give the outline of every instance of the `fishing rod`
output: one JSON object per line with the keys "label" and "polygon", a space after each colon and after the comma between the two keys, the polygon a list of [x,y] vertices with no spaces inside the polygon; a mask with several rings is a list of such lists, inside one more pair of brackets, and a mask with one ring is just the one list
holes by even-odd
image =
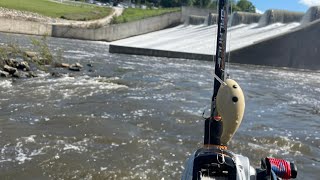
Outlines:
{"label": "fishing rod", "polygon": [[261,160],[261,168],[254,169],[250,164],[249,158],[232,152],[227,149],[227,144],[231,139],[241,124],[244,113],[245,103],[243,92],[237,82],[231,79],[225,79],[225,68],[226,50],[227,34],[228,10],[229,8],[227,0],[218,0],[218,24],[216,48],[216,54],[214,58],[215,66],[213,93],[211,101],[211,108],[210,117],[206,118],[204,132],[204,141],[203,148],[198,149],[191,155],[186,164],[184,174],[183,172],[181,180],[213,179],[220,178],[218,179],[241,180],[252,179],[263,180],[267,179],[276,180],[280,178],[288,179],[297,177],[297,171],[296,166],[292,163],[281,159],[267,158]]}
{"label": "fishing rod", "polygon": [[204,141],[204,146],[217,145],[221,145],[221,140],[220,140],[222,133],[222,129],[223,131],[221,117],[218,113],[216,106],[216,98],[221,84],[220,80],[224,81],[225,73],[226,44],[227,34],[228,10],[228,4],[227,0],[219,0],[218,7],[218,26],[216,46],[216,55],[214,56],[215,60],[215,72],[216,78],[214,78],[214,82],[213,93],[211,103],[211,110],[210,117],[205,120]]}

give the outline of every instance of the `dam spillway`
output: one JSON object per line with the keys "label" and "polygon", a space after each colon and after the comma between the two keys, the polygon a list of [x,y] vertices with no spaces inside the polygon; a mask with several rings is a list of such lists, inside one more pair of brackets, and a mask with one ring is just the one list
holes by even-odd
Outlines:
{"label": "dam spillway", "polygon": [[[119,45],[129,47],[133,47],[140,48],[161,50],[168,51],[174,51],[190,53],[210,55],[214,55],[215,51],[216,41],[217,25],[206,26],[202,25],[195,26],[193,25],[181,25],[176,27],[143,35],[129,38],[113,42],[112,45]],[[228,28],[228,32],[227,51],[231,51],[250,45],[254,43],[289,31],[299,26],[301,23],[292,23],[288,24],[276,23],[263,27],[259,27],[258,23],[248,25],[242,24]]]}
{"label": "dam spillway", "polygon": [[[268,10],[262,15],[246,13],[235,13],[229,17],[229,24],[227,46],[227,52],[231,52],[232,62],[239,63],[286,67],[320,70],[320,64],[319,59],[320,51],[316,48],[320,46],[320,39],[316,38],[319,34],[320,25],[319,14],[319,7],[311,7],[306,14],[279,10]],[[175,27],[112,42],[109,49],[110,53],[119,53],[176,58],[181,58],[203,60],[212,60],[215,53],[217,25],[210,25],[210,20],[203,24],[199,25],[183,24]]]}

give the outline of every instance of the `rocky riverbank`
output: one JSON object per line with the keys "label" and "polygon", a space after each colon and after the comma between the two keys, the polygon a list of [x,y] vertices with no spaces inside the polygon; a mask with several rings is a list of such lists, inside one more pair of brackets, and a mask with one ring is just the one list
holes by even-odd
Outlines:
{"label": "rocky riverbank", "polygon": [[9,78],[29,78],[38,77],[38,74],[50,73],[52,76],[57,77],[61,76],[61,74],[56,72],[57,70],[61,72],[66,72],[65,70],[61,71],[57,69],[64,69],[72,71],[80,71],[83,67],[80,63],[76,63],[72,64],[63,63],[63,58],[61,52],[57,54],[53,54],[50,50],[46,42],[46,38],[42,38],[41,40],[31,39],[33,46],[32,51],[23,49],[19,45],[15,44],[8,44],[0,47],[0,77]]}

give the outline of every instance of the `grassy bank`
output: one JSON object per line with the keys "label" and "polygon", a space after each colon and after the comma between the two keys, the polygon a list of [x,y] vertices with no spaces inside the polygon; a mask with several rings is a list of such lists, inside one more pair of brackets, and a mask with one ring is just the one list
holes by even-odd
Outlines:
{"label": "grassy bank", "polygon": [[132,8],[128,8],[126,9],[125,9],[121,16],[113,18],[111,23],[113,24],[117,24],[122,23],[134,21],[150,17],[161,15],[166,13],[182,11],[181,10],[180,8],[172,8],[154,9],[144,9]]}
{"label": "grassy bank", "polygon": [[89,5],[74,5],[58,3],[47,0],[0,0],[0,6],[6,8],[32,12],[40,14],[46,16],[57,18],[62,18],[70,20],[78,20],[82,21],[98,19],[102,18],[109,15],[112,12],[112,8],[101,7]]}

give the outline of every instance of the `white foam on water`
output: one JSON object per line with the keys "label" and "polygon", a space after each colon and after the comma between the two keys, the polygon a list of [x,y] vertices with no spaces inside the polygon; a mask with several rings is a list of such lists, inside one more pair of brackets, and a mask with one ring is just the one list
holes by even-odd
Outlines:
{"label": "white foam on water", "polygon": [[104,171],[108,169],[108,167],[100,167],[100,171]]}
{"label": "white foam on water", "polygon": [[149,97],[145,97],[147,96],[142,97],[134,96],[128,96],[127,98],[131,99],[140,100],[147,100],[152,98]]}
{"label": "white foam on water", "polygon": [[12,81],[6,80],[1,80],[0,83],[0,88],[11,88],[12,86]]}
{"label": "white foam on water", "polygon": [[91,58],[97,56],[93,53],[89,53],[88,51],[76,50],[67,50],[66,52],[65,50],[65,54],[68,54],[63,56],[65,57],[63,58],[76,59]]}
{"label": "white foam on water", "polygon": [[132,116],[137,116],[141,117],[146,115],[151,116],[152,116],[152,111],[153,113],[154,109],[149,110],[147,109],[141,109],[139,110],[131,111],[130,113],[134,115]]}
{"label": "white foam on water", "polygon": [[[91,139],[85,138],[81,141],[79,141],[72,143],[68,143],[64,140],[57,140],[57,145],[63,145],[62,151],[74,151],[78,153],[80,153],[87,152],[88,150],[88,145],[91,141]],[[60,146],[55,147],[57,148]]]}
{"label": "white foam on water", "polygon": [[101,118],[106,119],[108,119],[114,117],[114,116],[105,112],[104,112],[102,116],[101,114]]}
{"label": "white foam on water", "polygon": [[70,144],[65,144],[65,147],[63,148],[64,152],[66,150],[70,150],[81,151],[81,148],[77,146]]}
{"label": "white foam on water", "polygon": [[265,151],[270,153],[271,154],[278,154],[285,155],[292,154],[295,156],[302,155],[301,151],[298,150],[304,147],[301,146],[304,146],[303,143],[298,140],[293,140],[288,138],[290,137],[279,136],[280,140],[271,141],[271,143],[268,143],[268,141],[263,140],[258,144],[249,142],[248,145],[249,147],[250,145],[251,149],[257,149]]}
{"label": "white foam on water", "polygon": [[31,161],[32,157],[44,154],[43,152],[45,148],[49,148],[45,146],[38,149],[36,148],[32,150],[29,145],[31,144],[35,145],[37,144],[35,139],[36,135],[29,135],[31,136],[18,138],[16,139],[17,143],[14,145],[10,143],[9,143],[5,145],[1,149],[1,156],[0,162],[17,162],[18,164],[22,164],[26,162],[27,161]]}
{"label": "white foam on water", "polygon": [[27,137],[21,137],[21,140],[22,138],[25,142],[26,143],[35,143],[36,142],[34,138],[37,136],[35,135],[31,135]]}
{"label": "white foam on water", "polygon": [[[127,89],[130,87],[120,84],[115,83],[120,78],[116,77],[111,78],[99,77],[91,77],[84,75],[86,76],[72,77],[66,76],[59,78],[45,79],[47,78],[39,78],[31,83],[32,85],[38,87],[30,93],[36,94],[37,96],[42,95],[49,98],[51,97],[52,92],[56,92],[61,95],[63,99],[69,99],[73,97],[77,97],[86,98],[98,93],[107,93],[110,91],[121,89]],[[37,84],[40,86],[36,86]]]}
{"label": "white foam on water", "polygon": [[15,153],[16,155],[15,160],[18,161],[19,164],[23,164],[25,161],[29,161],[33,158],[28,157],[27,151],[28,152],[29,150],[28,149],[24,149],[23,146],[22,142],[18,142],[15,147]]}

